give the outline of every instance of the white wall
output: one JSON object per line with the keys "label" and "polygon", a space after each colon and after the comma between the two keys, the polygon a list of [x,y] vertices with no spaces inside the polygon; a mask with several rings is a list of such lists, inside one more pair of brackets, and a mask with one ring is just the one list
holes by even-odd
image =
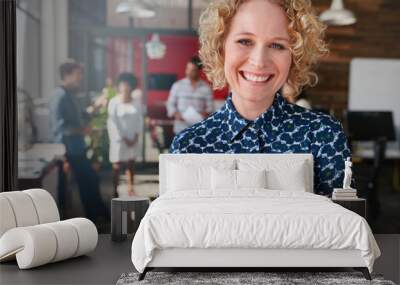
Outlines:
{"label": "white wall", "polygon": [[59,81],[58,70],[59,64],[66,60],[68,56],[68,0],[42,0],[41,27],[41,59],[42,81],[42,89],[43,97],[49,98],[52,94]]}
{"label": "white wall", "polygon": [[349,102],[349,110],[384,111],[393,111],[394,121],[397,131],[397,141],[399,141],[400,131],[400,59],[384,59],[362,58],[356,58],[352,60],[350,67],[350,79]]}
{"label": "white wall", "polygon": [[39,70],[41,70],[41,79],[42,99],[36,101],[37,105],[35,112],[35,123],[38,128],[38,137],[39,141],[47,141],[49,136],[48,103],[54,92],[55,87],[59,84],[59,74],[58,69],[60,64],[68,58],[68,0],[41,0],[41,65]]}

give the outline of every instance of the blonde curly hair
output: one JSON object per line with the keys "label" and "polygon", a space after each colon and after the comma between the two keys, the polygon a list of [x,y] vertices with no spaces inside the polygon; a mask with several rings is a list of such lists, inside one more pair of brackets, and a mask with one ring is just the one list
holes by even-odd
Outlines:
{"label": "blonde curly hair", "polygon": [[[280,5],[286,13],[289,22],[288,29],[290,40],[290,49],[292,56],[292,63],[286,83],[294,90],[295,95],[299,94],[302,88],[307,85],[314,86],[318,81],[317,75],[312,71],[312,67],[316,64],[319,58],[328,52],[327,45],[323,39],[326,26],[319,21],[312,8],[310,0],[266,0]],[[199,31],[200,49],[199,54],[203,64],[205,72],[208,78],[212,83],[214,89],[221,89],[228,85],[224,72],[224,43],[229,30],[230,24],[240,5],[249,0],[213,0],[203,12],[200,18]]]}

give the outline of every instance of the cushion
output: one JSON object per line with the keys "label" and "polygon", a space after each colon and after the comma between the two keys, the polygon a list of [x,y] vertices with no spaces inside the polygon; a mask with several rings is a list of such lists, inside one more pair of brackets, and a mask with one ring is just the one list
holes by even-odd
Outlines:
{"label": "cushion", "polygon": [[236,171],[234,170],[224,169],[220,169],[212,168],[211,171],[211,189],[214,190],[222,189],[232,191],[232,190],[236,190],[237,186],[236,175]]}
{"label": "cushion", "polygon": [[75,218],[73,219],[51,223],[25,227],[19,227],[8,230],[0,239],[0,261],[11,259],[16,256],[17,262],[20,269],[27,269],[62,260],[82,255],[94,250],[97,244],[98,239],[98,235],[96,227],[90,220],[82,218]]}
{"label": "cushion", "polygon": [[242,170],[238,169],[240,170],[236,170],[237,178],[237,187],[240,188],[267,188],[267,178],[266,173],[267,173],[265,169],[259,170]]}
{"label": "cushion", "polygon": [[16,221],[15,218],[12,207],[9,201],[4,196],[0,195],[0,237],[6,232],[11,229],[17,227]]}
{"label": "cushion", "polygon": [[38,216],[33,202],[29,195],[28,195],[22,191],[12,191],[10,192],[6,192],[0,193],[2,197],[6,198],[11,206],[14,214],[17,227],[26,226],[30,226],[38,224],[39,222]]}
{"label": "cushion", "polygon": [[235,167],[235,161],[231,160],[223,161],[225,160],[213,161],[212,160],[208,162],[196,163],[191,163],[190,161],[180,162],[175,162],[169,161],[167,165],[167,169],[168,173],[167,178],[167,191],[174,191],[197,190],[211,189],[211,172],[212,168],[228,170],[233,170]]}
{"label": "cushion", "polygon": [[63,260],[74,256],[77,250],[78,245],[79,241],[78,232],[72,229],[70,224],[65,222],[56,222],[52,223],[48,223],[43,225],[51,230],[51,234],[56,236],[57,244],[61,245],[59,247],[58,245],[55,255],[50,262],[55,262]]}
{"label": "cushion", "polygon": [[266,188],[266,170],[231,170],[217,169],[213,168],[211,172],[212,182],[211,188],[214,190],[238,190],[242,188]]}
{"label": "cushion", "polygon": [[55,222],[60,220],[58,209],[55,201],[51,194],[47,191],[42,189],[30,189],[22,191],[22,192],[30,196],[34,204],[39,220],[39,224]]}
{"label": "cushion", "polygon": [[42,225],[35,225],[37,226],[20,227],[14,228],[6,232],[0,239],[0,261],[16,259],[20,269],[27,269],[45,264],[50,262],[56,254],[57,248],[57,240],[52,230]]}
{"label": "cushion", "polygon": [[63,221],[73,226],[77,233],[79,238],[78,246],[75,253],[73,257],[80,256],[92,251],[96,248],[98,240],[98,234],[96,226],[89,220],[85,218],[75,218]]}
{"label": "cushion", "polygon": [[85,254],[91,251],[96,247],[98,239],[98,235],[96,227],[90,220],[82,218],[76,218],[60,222],[58,210],[55,202],[50,193],[42,189],[29,189],[31,190],[6,192],[0,193],[0,262],[10,260],[16,259],[20,269],[26,269],[42,265],[47,263],[54,262]]}
{"label": "cushion", "polygon": [[267,171],[267,188],[273,190],[283,190],[296,191],[300,191],[307,192],[307,177],[305,176],[303,168],[299,166],[295,168],[288,172],[285,172],[275,169]]}
{"label": "cushion", "polygon": [[0,213],[2,218],[0,220],[0,237],[8,230],[15,227],[27,226],[58,221],[60,220],[60,218],[56,203],[50,193],[42,189],[28,189],[30,190],[4,192],[0,193]]}
{"label": "cushion", "polygon": [[291,159],[285,159],[282,156],[282,159],[268,160],[256,159],[252,160],[248,159],[237,159],[238,170],[266,170],[267,189],[278,190],[301,191],[307,191],[312,192],[312,181],[310,174],[311,164],[308,164],[308,161],[298,161]]}

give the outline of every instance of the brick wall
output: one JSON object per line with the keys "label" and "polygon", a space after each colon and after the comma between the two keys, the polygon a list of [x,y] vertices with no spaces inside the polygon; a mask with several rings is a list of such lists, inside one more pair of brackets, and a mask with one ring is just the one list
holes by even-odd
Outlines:
{"label": "brick wall", "polygon": [[[351,59],[355,57],[382,58],[400,58],[400,0],[344,0],[345,7],[352,10],[355,14],[358,20],[355,25],[344,27],[328,27],[326,34],[326,39],[329,44],[330,52],[329,56],[323,59],[317,69],[318,74],[320,79],[318,85],[307,90],[310,101],[316,106],[328,109],[334,112],[336,117],[341,118],[342,111],[347,108],[347,103],[349,84],[349,69]],[[313,4],[319,13],[329,7],[331,0],[312,0]]]}

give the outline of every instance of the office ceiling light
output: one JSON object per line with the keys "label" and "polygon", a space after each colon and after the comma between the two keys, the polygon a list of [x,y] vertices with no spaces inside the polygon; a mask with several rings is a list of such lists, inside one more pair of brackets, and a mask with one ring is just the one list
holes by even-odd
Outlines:
{"label": "office ceiling light", "polygon": [[321,14],[319,18],[322,21],[328,25],[337,26],[351,25],[357,22],[355,15],[349,10],[345,9],[343,4],[343,0],[332,0],[330,8],[322,13]]}
{"label": "office ceiling light", "polygon": [[[187,8],[188,6],[188,0],[143,0],[147,3],[161,8]],[[192,7],[195,9],[202,9],[207,7],[210,1],[211,0],[193,0],[192,3]]]}
{"label": "office ceiling light", "polygon": [[151,7],[142,1],[138,0],[124,0],[118,4],[115,11],[120,14],[131,14],[129,15],[135,18],[150,18],[154,17],[156,13],[155,12]]}

